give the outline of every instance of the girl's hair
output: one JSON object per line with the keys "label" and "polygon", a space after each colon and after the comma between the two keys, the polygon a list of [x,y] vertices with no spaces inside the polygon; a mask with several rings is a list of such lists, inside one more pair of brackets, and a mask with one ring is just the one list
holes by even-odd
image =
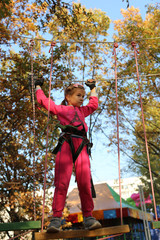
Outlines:
{"label": "girl's hair", "polygon": [[65,89],[64,93],[65,97],[63,101],[62,100],[61,105],[67,105],[67,103],[66,96],[69,95],[73,95],[78,87],[79,89],[84,90],[85,93],[85,91],[84,86],[79,84],[71,84]]}

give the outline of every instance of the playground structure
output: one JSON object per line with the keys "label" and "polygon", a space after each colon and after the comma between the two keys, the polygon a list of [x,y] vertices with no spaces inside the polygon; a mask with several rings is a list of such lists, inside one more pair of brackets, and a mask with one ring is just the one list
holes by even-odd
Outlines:
{"label": "playground structure", "polygon": [[[113,226],[118,227],[120,224],[120,197],[108,184],[104,183],[95,184],[95,189],[97,197],[94,201],[94,205],[95,207],[93,212],[93,216],[100,221],[103,227],[109,227]],[[145,239],[145,232],[148,226],[150,232],[151,226],[152,221],[153,223],[153,214],[145,212],[134,206],[130,204],[126,201],[122,199],[123,224],[129,226],[130,230],[129,232],[125,234],[126,239],[131,239],[137,235],[137,239]],[[82,227],[83,216],[81,212],[79,212],[80,206],[80,200],[78,196],[78,189],[74,188],[69,194],[67,200],[67,204],[66,204],[70,211],[70,214],[67,220],[72,222],[74,228]],[[147,223],[146,229],[143,223],[145,218]]]}

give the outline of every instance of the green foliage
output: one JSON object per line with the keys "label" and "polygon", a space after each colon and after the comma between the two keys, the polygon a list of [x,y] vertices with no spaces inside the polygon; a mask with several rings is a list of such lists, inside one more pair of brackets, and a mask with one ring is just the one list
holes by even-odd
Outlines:
{"label": "green foliage", "polygon": [[[160,11],[157,4],[154,6],[149,6],[148,9],[145,20],[143,20],[138,10],[133,7],[126,10],[122,10],[123,20],[119,20],[115,21],[115,28],[118,33],[114,36],[116,41],[124,42],[123,46],[120,46],[122,53],[118,60],[119,76],[124,76],[128,77],[136,75],[136,69],[134,56],[131,41],[135,40],[137,45],[136,46],[140,54],[137,53],[139,73],[144,76],[140,78],[140,86],[142,98],[146,129],[150,156],[152,174],[153,174],[154,185],[157,203],[160,203],[160,196],[158,191],[160,178],[159,159],[160,159],[159,138],[159,131],[160,127],[159,118],[159,100],[160,94],[159,75],[160,71],[159,60],[159,41],[158,37],[160,33],[159,22]],[[123,120],[122,130],[123,132],[128,131],[128,142],[123,140],[128,151],[132,155],[129,161],[128,169],[135,172],[139,175],[144,177],[143,181],[145,185],[145,191],[151,194],[150,178],[149,173],[149,169],[146,154],[146,150],[143,130],[142,123],[142,119],[140,107],[138,85],[137,81],[133,78],[130,82],[123,80],[120,88],[122,93],[119,98],[120,104],[124,108],[119,110]],[[128,109],[131,109],[132,118],[127,115]],[[127,88],[127,93],[121,89]],[[121,60],[125,58],[125,62]],[[124,101],[120,102],[122,98]]]}
{"label": "green foliage", "polygon": [[[160,147],[159,149],[160,140],[159,135],[160,137],[160,115],[159,110],[160,106],[159,102],[158,102],[154,100],[150,102],[146,100],[144,105],[145,121],[145,127],[147,136],[147,140],[149,152],[149,156],[152,173],[154,182],[155,192],[157,202],[160,202],[160,195],[158,190],[159,186],[160,178],[160,163],[159,165],[160,159]],[[144,137],[144,132],[141,119],[141,113],[139,113],[139,119],[140,120],[136,121],[134,134],[136,138],[135,139],[135,145],[132,146],[133,156],[133,157],[136,161],[140,163],[139,167],[137,169],[138,173],[145,177],[143,181],[145,185],[145,191],[149,193],[151,193],[151,189],[150,182],[147,181],[150,177],[149,173],[147,156],[146,151],[146,145]],[[143,167],[146,166],[146,168]]]}
{"label": "green foliage", "polygon": [[11,16],[11,11],[10,7],[11,3],[11,0],[3,0],[2,2],[1,0],[0,7],[0,19],[5,18],[9,16]]}

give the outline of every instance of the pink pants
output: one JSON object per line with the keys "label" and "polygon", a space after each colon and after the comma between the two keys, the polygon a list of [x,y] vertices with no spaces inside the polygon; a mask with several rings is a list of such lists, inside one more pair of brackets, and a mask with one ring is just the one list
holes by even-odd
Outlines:
{"label": "pink pants", "polygon": [[[72,155],[69,144],[66,142],[64,142],[60,150],[57,154],[56,158],[55,171],[55,190],[52,207],[54,217],[61,217],[65,204],[66,197],[72,173],[73,166],[73,162]],[[91,191],[91,181],[90,162],[89,157],[87,151],[87,147],[85,146],[78,157],[75,162],[75,165],[76,179],[79,191],[80,198],[83,215],[85,217],[92,216],[92,212],[94,207]],[[82,140],[82,139],[78,138],[74,138],[73,141],[74,146],[76,151]]]}

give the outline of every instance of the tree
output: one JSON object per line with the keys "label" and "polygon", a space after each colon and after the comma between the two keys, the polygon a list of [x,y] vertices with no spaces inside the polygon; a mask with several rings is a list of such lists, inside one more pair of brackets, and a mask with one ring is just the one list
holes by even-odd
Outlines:
{"label": "tree", "polygon": [[[139,10],[132,7],[126,10],[122,10],[123,20],[119,20],[115,21],[115,29],[118,33],[114,36],[116,41],[120,42],[121,54],[118,59],[118,76],[123,78],[120,81],[119,90],[120,116],[122,133],[128,132],[128,139],[123,139],[125,145],[121,145],[122,149],[127,148],[131,156],[129,166],[129,170],[134,171],[143,176],[147,177],[149,182],[148,166],[146,159],[146,155],[143,131],[142,130],[141,115],[137,82],[134,78],[136,72],[135,61],[131,41],[135,40],[137,44],[137,48],[139,52],[138,56],[138,66],[140,74],[143,75],[140,79],[141,89],[146,127],[151,161],[152,175],[153,173],[155,191],[158,203],[160,202],[158,193],[159,183],[159,168],[156,167],[159,165],[159,100],[160,93],[159,88],[159,52],[158,44],[159,28],[159,20],[160,12],[157,4],[154,6],[148,6],[148,10],[144,21],[139,12]],[[149,183],[145,181],[147,191],[151,192]],[[132,79],[128,80],[127,81],[127,77]]]}
{"label": "tree", "polygon": [[[31,220],[33,217],[33,190],[34,174],[36,181],[36,192],[43,186],[44,162],[44,158],[45,152],[37,140],[35,152],[36,160],[35,170],[33,167],[33,153],[34,149],[33,144],[33,124],[32,105],[28,91],[26,88],[27,84],[27,79],[17,78],[15,72],[19,72],[19,75],[23,75],[22,72],[26,67],[23,57],[17,56],[13,53],[11,63],[14,64],[14,68],[9,68],[12,78],[1,77],[1,88],[3,92],[1,96],[1,152],[0,157],[1,161],[0,170],[1,175],[0,180],[1,184],[0,193],[1,198],[0,207],[1,211],[7,211],[9,221],[13,222],[18,221]],[[40,118],[36,125],[36,132],[39,132],[36,137],[38,139],[46,123],[46,118],[39,113],[37,113],[36,119]],[[47,179],[48,186],[53,184],[53,177],[52,170],[54,166],[54,156],[50,154],[50,161],[48,165],[48,170],[50,173]],[[40,218],[41,214],[41,198],[37,194],[36,201],[37,218]],[[1,216],[0,222],[5,221],[5,214]],[[51,129],[56,124],[52,123]],[[45,135],[42,135],[42,142]]]}
{"label": "tree", "polygon": [[[159,139],[160,133],[160,120],[159,122],[160,116],[159,112],[160,104],[160,103],[154,100],[153,99],[152,104],[148,103],[144,106],[145,118],[148,147],[149,151],[149,155],[151,166],[155,191],[155,195],[157,203],[159,203],[160,201],[159,187],[160,177],[160,150],[159,145],[160,137]],[[151,193],[151,186],[150,181],[147,181],[150,179],[147,159],[146,148],[145,144],[144,133],[141,118],[141,113],[139,113],[139,120],[136,121],[135,126],[134,134],[135,136],[135,145],[132,145],[133,159],[135,159],[137,164],[136,165],[136,172],[142,176],[145,176],[145,178],[141,178],[145,185],[145,191],[149,193]],[[129,166],[131,170],[132,168],[132,164],[130,162]],[[147,99],[146,102],[148,102]]]}
{"label": "tree", "polygon": [[[3,56],[1,63],[1,70],[0,85],[3,90],[0,97],[1,103],[0,107],[1,113],[1,138],[0,143],[1,147],[0,162],[1,160],[0,171],[0,200],[0,207],[1,213],[0,222],[6,221],[6,216],[9,222],[25,221],[25,220],[33,220],[33,207],[34,197],[33,199],[34,177],[36,178],[35,187],[36,192],[40,190],[43,185],[45,148],[41,146],[39,139],[41,137],[42,144],[45,146],[44,140],[46,135],[46,131],[42,132],[46,124],[47,117],[42,116],[41,112],[36,110],[36,142],[35,155],[36,161],[35,170],[33,167],[33,153],[34,149],[33,144],[33,119],[32,104],[28,88],[28,74],[31,70],[29,46],[28,42],[23,38],[20,35],[25,33],[26,35],[37,29],[36,22],[32,22],[31,19],[35,19],[35,13],[37,9],[34,4],[27,5],[27,1],[20,2],[16,1],[12,3],[11,14],[3,19],[3,25],[9,32],[9,39],[5,35],[4,42],[11,40],[19,43],[18,53],[12,49],[8,49],[4,44],[1,52]],[[36,76],[42,70],[48,73],[49,67],[47,69],[45,65],[50,61],[49,57],[45,57],[43,53],[41,53],[41,46],[38,44],[33,46],[34,52],[34,64],[33,68],[37,69],[34,73]],[[48,164],[48,168],[47,187],[52,186],[54,177],[52,171],[54,167],[54,157],[50,152],[48,156],[50,160]],[[42,197],[36,194],[36,207],[37,219],[41,218],[42,206]],[[53,131],[56,122],[52,121],[50,125],[50,130]],[[51,144],[53,148],[56,140],[54,140]],[[6,233],[10,238],[10,232]],[[58,130],[55,131],[55,137]],[[47,207],[46,211],[50,211]],[[50,138],[51,133],[50,131],[49,136]]]}
{"label": "tree", "polygon": [[[13,48],[4,48],[0,51],[4,53],[1,63],[1,69],[0,86],[3,91],[0,97],[1,103],[0,107],[1,115],[1,150],[0,159],[1,163],[0,168],[0,181],[1,185],[0,192],[1,199],[0,204],[0,209],[7,214],[9,222],[31,220],[33,217],[33,188],[36,187],[36,192],[40,190],[43,186],[45,151],[46,127],[47,118],[45,115],[46,111],[41,112],[36,107],[36,145],[34,150],[34,139],[33,132],[34,132],[32,104],[30,95],[28,91],[28,75],[31,71],[31,60],[30,43],[27,38],[21,37],[23,33],[27,36],[36,34],[36,37],[42,39],[40,30],[48,32],[52,30],[58,31],[59,27],[63,31],[59,32],[59,40],[65,39],[68,40],[91,40],[98,39],[98,35],[106,36],[109,25],[109,18],[103,12],[99,11],[92,12],[79,5],[74,4],[70,13],[67,12],[65,6],[64,9],[57,9],[56,14],[50,16],[51,22],[43,28],[41,19],[45,20],[46,14],[48,10],[46,5],[43,7],[33,2],[23,1],[24,2],[15,1],[11,10],[11,16],[3,19],[3,23],[6,28],[9,27],[10,40],[18,43],[19,48],[14,50]],[[66,83],[62,81],[66,76],[70,74],[70,81],[76,78],[76,73],[71,71],[73,67],[81,68],[80,71],[83,71],[82,63],[77,60],[75,61],[81,50],[86,61],[90,62],[88,70],[92,68],[91,59],[92,52],[96,58],[97,64],[100,59],[100,55],[96,50],[96,46],[84,46],[80,44],[77,47],[73,42],[69,47],[64,43],[55,47],[53,56],[54,60],[53,69],[54,77],[57,81],[52,84],[56,89],[61,89]],[[48,77],[50,73],[50,55],[44,54],[43,50],[48,49],[49,43],[37,40],[35,37],[33,49],[33,65],[34,75],[39,76],[44,76],[45,80],[44,91],[48,95]],[[57,122],[54,117],[50,124],[49,139],[48,164],[47,185],[47,189],[53,186],[53,179],[54,157],[52,151],[56,142],[59,130],[54,128]],[[37,220],[41,217],[42,204],[41,203],[42,197],[37,195],[36,198],[36,206]],[[0,221],[5,222],[4,215],[1,215]],[[33,169],[34,153],[36,163]],[[60,14],[64,11],[64,15],[61,20]],[[72,23],[73,29],[68,28]],[[34,186],[34,178],[37,179]],[[47,207],[45,211],[50,211]],[[67,20],[69,25],[65,24]],[[9,42],[6,37],[5,41]],[[64,33],[68,30],[68,34]],[[52,33],[54,38],[56,36]]]}

